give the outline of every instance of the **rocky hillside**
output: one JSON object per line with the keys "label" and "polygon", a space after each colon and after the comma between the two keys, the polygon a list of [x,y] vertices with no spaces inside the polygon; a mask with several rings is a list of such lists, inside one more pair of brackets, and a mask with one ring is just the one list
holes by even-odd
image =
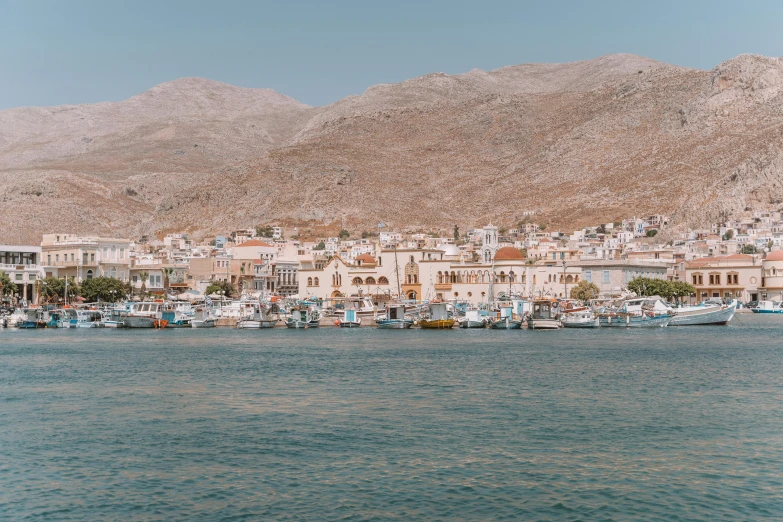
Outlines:
{"label": "rocky hillside", "polygon": [[527,210],[538,211],[537,220],[553,226],[571,227],[650,213],[671,213],[680,224],[698,224],[743,210],[783,207],[783,94],[783,64],[780,59],[743,54],[708,71],[685,69],[630,55],[611,55],[581,63],[519,65],[488,72],[475,70],[459,75],[432,74],[397,84],[375,86],[326,107],[312,108],[267,89],[246,89],[194,78],[168,82],[123,102],[47,108],[20,108],[0,112],[0,242],[36,242],[44,230],[127,235],[182,230],[203,234],[269,221],[330,222],[342,219],[358,228],[371,228],[379,219],[396,226],[513,223]]}

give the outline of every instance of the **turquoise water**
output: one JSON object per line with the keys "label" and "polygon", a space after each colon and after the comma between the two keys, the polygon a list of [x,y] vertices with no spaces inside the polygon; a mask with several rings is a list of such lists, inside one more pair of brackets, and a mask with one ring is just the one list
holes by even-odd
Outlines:
{"label": "turquoise water", "polygon": [[226,329],[153,331],[93,330],[0,331],[0,518],[11,520],[746,520],[783,519],[783,319],[742,316],[743,326],[552,332],[473,330],[447,331],[344,329],[240,331]]}

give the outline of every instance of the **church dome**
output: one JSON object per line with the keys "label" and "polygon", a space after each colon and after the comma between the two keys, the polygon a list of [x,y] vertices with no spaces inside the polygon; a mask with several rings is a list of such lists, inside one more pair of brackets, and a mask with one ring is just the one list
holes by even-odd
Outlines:
{"label": "church dome", "polygon": [[495,261],[518,260],[524,260],[525,258],[521,251],[511,246],[506,246],[499,249],[496,253],[494,257]]}
{"label": "church dome", "polygon": [[460,249],[456,246],[452,244],[444,243],[446,244],[438,244],[435,249],[443,251],[445,256],[460,256]]}

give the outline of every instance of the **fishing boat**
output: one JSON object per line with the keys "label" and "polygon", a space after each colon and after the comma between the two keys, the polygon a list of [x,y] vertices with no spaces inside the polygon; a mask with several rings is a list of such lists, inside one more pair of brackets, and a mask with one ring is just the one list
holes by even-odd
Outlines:
{"label": "fishing boat", "polygon": [[604,309],[598,312],[600,327],[664,327],[668,325],[674,315],[670,307],[658,296],[627,299],[618,307]]}
{"label": "fishing boat", "polygon": [[669,326],[710,325],[725,325],[733,318],[736,310],[737,304],[737,300],[733,300],[728,304],[712,302],[707,302],[696,305],[678,307],[673,309],[674,315],[670,321]]}
{"label": "fishing boat", "polygon": [[194,316],[191,322],[191,328],[212,328],[216,327],[216,321],[213,317],[212,319],[209,309],[202,307],[197,307],[194,312]]}
{"label": "fishing boat", "polygon": [[765,314],[776,314],[783,313],[783,303],[779,302],[771,301],[767,300],[763,300],[758,302],[756,306],[749,309],[754,313]]}
{"label": "fishing boat", "polygon": [[305,307],[296,307],[291,310],[290,317],[286,320],[286,326],[289,328],[299,329],[316,328],[320,325],[320,313],[316,310]]}
{"label": "fishing boat", "polygon": [[361,326],[361,320],[358,316],[358,311],[353,309],[345,310],[343,316],[337,320],[340,327],[343,328],[355,328]]}
{"label": "fishing boat", "polygon": [[562,328],[562,324],[558,317],[559,314],[557,301],[553,299],[541,299],[533,301],[532,309],[527,321],[529,329],[542,329],[549,330]]}
{"label": "fishing boat", "polygon": [[405,306],[402,304],[386,304],[386,315],[375,320],[378,328],[387,329],[407,329],[413,327],[414,321],[405,315]]}
{"label": "fishing boat", "polygon": [[481,311],[476,309],[465,310],[465,315],[458,320],[459,328],[485,328],[487,325],[487,319],[481,315]]}
{"label": "fishing boat", "polygon": [[124,320],[127,315],[127,309],[124,307],[117,307],[108,310],[104,314],[102,321],[105,327],[110,328],[124,328],[125,326]]}
{"label": "fishing boat", "polygon": [[102,320],[102,314],[97,310],[76,310],[77,318],[76,328],[100,328],[104,327]]}
{"label": "fishing boat", "polygon": [[568,312],[563,315],[561,321],[564,328],[596,328],[600,327],[600,321],[597,315],[592,310],[585,308],[586,309]]}
{"label": "fishing boat", "polygon": [[249,315],[247,315],[238,321],[236,327],[242,329],[255,329],[270,328],[274,327],[279,320],[278,314],[270,314],[267,308],[264,304],[260,303],[253,306]]}
{"label": "fishing boat", "polygon": [[47,323],[47,327],[52,328],[77,328],[78,318],[76,311],[71,308],[64,308],[50,311],[49,314],[49,318]]}
{"label": "fishing boat", "polygon": [[19,316],[14,325],[18,328],[23,329],[45,328],[47,326],[48,318],[48,313],[39,308],[31,308],[23,310],[23,315]]}
{"label": "fishing boat", "polygon": [[426,318],[422,318],[419,322],[420,327],[426,329],[452,329],[455,323],[455,320],[449,316],[446,304],[444,303],[431,303]]}
{"label": "fishing boat", "polygon": [[158,302],[139,302],[137,303],[130,303],[128,313],[123,321],[125,327],[130,328],[166,328],[168,321],[162,318],[162,303]]}
{"label": "fishing boat", "polygon": [[361,320],[365,318],[369,320],[375,319],[377,315],[377,308],[370,297],[347,297],[345,298],[334,298],[332,299],[338,301],[334,310],[334,314],[341,317],[349,311],[353,310],[357,318]]}
{"label": "fishing boat", "polygon": [[518,319],[514,318],[513,310],[514,310],[512,303],[503,303],[499,308],[499,317],[490,323],[490,328],[494,329],[509,330],[521,329],[522,325],[522,321]]}

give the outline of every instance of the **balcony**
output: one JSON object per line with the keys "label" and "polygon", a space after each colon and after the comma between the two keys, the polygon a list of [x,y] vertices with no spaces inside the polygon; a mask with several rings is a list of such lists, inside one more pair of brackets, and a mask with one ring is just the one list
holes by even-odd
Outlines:
{"label": "balcony", "polygon": [[40,267],[36,264],[0,264],[0,270],[6,271],[11,270],[15,271],[26,270],[37,271]]}

